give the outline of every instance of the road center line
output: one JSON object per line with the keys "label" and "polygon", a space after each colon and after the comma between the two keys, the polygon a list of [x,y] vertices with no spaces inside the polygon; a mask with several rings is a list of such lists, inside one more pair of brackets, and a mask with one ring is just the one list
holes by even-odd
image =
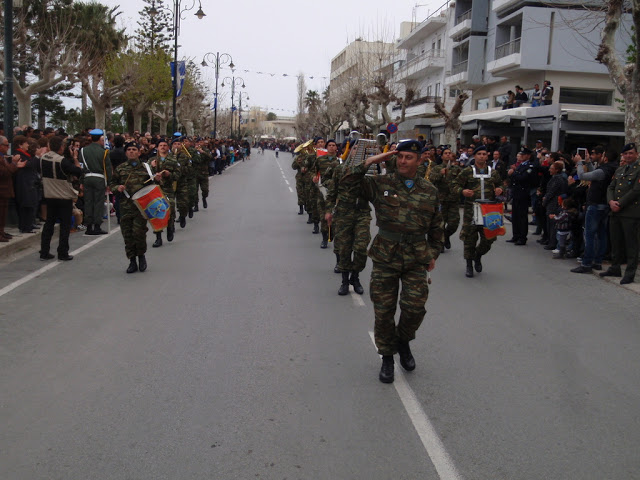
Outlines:
{"label": "road center line", "polygon": [[353,291],[351,291],[350,294],[354,303],[358,306],[362,307],[366,305],[360,295],[357,294]]}
{"label": "road center line", "polygon": [[[463,480],[446,451],[431,422],[422,407],[415,394],[407,382],[404,374],[400,368],[396,368],[394,386],[432,462],[441,480]],[[369,335],[375,346],[374,334],[370,330]]]}
{"label": "road center line", "polygon": [[292,188],[290,187],[288,187],[291,193],[293,193],[294,192]]}
{"label": "road center line", "polygon": [[287,185],[291,185],[290,184],[288,180],[287,181],[285,177],[285,182]]}
{"label": "road center line", "polygon": [[[65,262],[59,261],[54,261],[41,268],[13,282],[0,290],[0,297],[12,291],[20,286]],[[69,253],[72,255],[76,255],[84,251],[114,234],[115,233],[120,231],[120,227],[116,227],[107,235],[102,235],[83,246]]]}

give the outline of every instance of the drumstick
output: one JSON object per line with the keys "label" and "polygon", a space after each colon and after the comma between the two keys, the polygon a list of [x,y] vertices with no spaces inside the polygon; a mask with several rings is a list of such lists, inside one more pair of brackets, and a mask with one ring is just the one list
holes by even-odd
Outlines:
{"label": "drumstick", "polygon": [[430,277],[430,273],[431,272],[427,271],[427,283],[430,284],[432,283],[431,276]]}

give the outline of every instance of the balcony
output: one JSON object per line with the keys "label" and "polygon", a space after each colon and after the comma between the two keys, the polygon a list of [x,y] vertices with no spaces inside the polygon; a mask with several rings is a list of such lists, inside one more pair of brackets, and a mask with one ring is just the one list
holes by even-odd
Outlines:
{"label": "balcony", "polygon": [[521,66],[521,56],[520,52],[521,44],[521,39],[519,38],[510,42],[497,46],[495,50],[495,60],[487,63],[487,71],[493,74],[500,73],[518,68]]}
{"label": "balcony", "polygon": [[494,0],[493,3],[492,9],[497,15],[501,16],[515,9],[524,3],[520,0]]}
{"label": "balcony", "polygon": [[445,28],[447,24],[447,19],[446,15],[441,14],[437,15],[434,15],[428,18],[419,25],[409,34],[398,42],[397,47],[399,49],[410,49],[414,47],[434,33],[441,29]]}
{"label": "balcony", "polygon": [[467,82],[468,78],[468,60],[466,60],[453,65],[451,71],[449,75],[445,77],[445,85],[463,84]]}
{"label": "balcony", "polygon": [[[434,104],[437,102],[442,102],[442,97],[436,96],[425,96],[412,100],[407,106],[407,108],[421,105],[430,104]],[[401,110],[402,106],[397,104],[392,107],[392,111],[397,111]]]}
{"label": "balcony", "polygon": [[427,74],[444,68],[445,64],[445,50],[430,50],[408,61],[397,73],[397,80],[414,79],[420,78]]}
{"label": "balcony", "polygon": [[470,33],[471,29],[471,15],[472,11],[471,9],[456,17],[456,24],[449,31],[449,37],[455,40],[461,38],[466,34]]}

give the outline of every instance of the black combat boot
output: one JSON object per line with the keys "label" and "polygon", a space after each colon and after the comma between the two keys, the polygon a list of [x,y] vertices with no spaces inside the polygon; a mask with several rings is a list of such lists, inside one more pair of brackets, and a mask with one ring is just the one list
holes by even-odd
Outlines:
{"label": "black combat boot", "polygon": [[622,275],[620,266],[615,266],[611,265],[606,271],[599,273],[599,276],[602,277],[610,276],[615,277],[621,277]]}
{"label": "black combat boot", "polygon": [[304,207],[303,205],[299,205],[299,210],[298,215],[303,215],[304,213]]}
{"label": "black combat boot", "polygon": [[312,215],[310,214],[308,214],[308,219],[306,223],[309,224],[310,224],[314,223],[312,219]]}
{"label": "black combat boot", "polygon": [[85,231],[84,235],[94,235],[93,229],[93,225],[88,225]]}
{"label": "black combat boot", "polygon": [[199,207],[198,203],[196,203],[193,209],[193,212],[197,212],[199,211]]}
{"label": "black combat boot", "polygon": [[126,271],[128,274],[138,271],[138,266],[136,262],[136,258],[134,257],[130,259],[130,263]]}
{"label": "black combat boot", "polygon": [[623,277],[620,282],[621,285],[629,284],[634,283],[635,275],[635,271],[633,274],[625,272],[625,273]]}
{"label": "black combat boot", "polygon": [[466,273],[466,277],[470,278],[474,277],[473,268],[473,261],[470,259],[467,260]]}
{"label": "black combat boot", "polygon": [[349,294],[349,284],[350,286],[349,277],[349,272],[342,272],[342,283],[338,291],[338,295],[344,296]]}
{"label": "black combat boot", "polygon": [[101,229],[100,225],[95,223],[93,233],[95,235],[103,235],[108,234],[108,232]]}
{"label": "black combat boot", "polygon": [[186,224],[186,218],[184,216],[180,216],[178,220],[181,228],[185,228]]}
{"label": "black combat boot", "polygon": [[314,228],[312,232],[313,234],[317,234],[320,233],[319,226],[319,222],[314,222]]}
{"label": "black combat boot", "polygon": [[359,280],[359,273],[355,271],[353,271],[352,273],[351,271],[350,284],[354,286],[354,290],[357,294],[361,295],[365,292]]}
{"label": "black combat boot", "polygon": [[392,355],[386,355],[382,357],[382,364],[381,369],[379,375],[379,380],[383,383],[393,383],[394,379],[394,359]]}
{"label": "black combat boot", "polygon": [[447,249],[450,249],[451,247],[450,237],[449,235],[445,235],[444,247]]}
{"label": "black combat boot", "polygon": [[481,261],[481,255],[476,255],[475,260],[475,269],[478,273],[482,272],[483,267]]}
{"label": "black combat boot", "polygon": [[194,212],[193,207],[189,207],[188,213],[188,217],[191,218],[193,218],[193,214]]}
{"label": "black combat boot", "polygon": [[416,368],[415,360],[410,349],[408,342],[398,342],[398,352],[400,359],[400,363],[403,368],[407,371],[412,371]]}
{"label": "black combat boot", "polygon": [[340,257],[338,253],[335,253],[336,259],[336,264],[333,271],[335,272],[333,273],[341,273],[339,266]]}
{"label": "black combat boot", "polygon": [[140,272],[144,272],[147,268],[147,264],[146,259],[144,255],[139,255],[138,258],[139,268]]}
{"label": "black combat boot", "polygon": [[203,197],[202,200],[203,208],[205,208],[205,210],[208,206],[206,197]]}
{"label": "black combat boot", "polygon": [[322,232],[322,239],[321,243],[320,248],[324,249],[328,248],[328,233],[326,232]]}
{"label": "black combat boot", "polygon": [[167,230],[167,240],[170,242],[172,242],[174,238],[174,228],[170,227],[168,227]]}
{"label": "black combat boot", "polygon": [[152,246],[154,248],[161,247],[163,243],[162,238],[161,232],[156,232],[156,239]]}

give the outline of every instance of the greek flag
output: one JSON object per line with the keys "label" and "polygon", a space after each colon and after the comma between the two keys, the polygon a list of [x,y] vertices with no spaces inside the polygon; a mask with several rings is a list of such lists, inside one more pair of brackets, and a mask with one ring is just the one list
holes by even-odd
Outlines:
{"label": "greek flag", "polygon": [[[186,76],[186,61],[178,61],[178,77],[179,81],[176,85],[176,97],[180,96],[183,88]],[[176,81],[175,80],[175,62],[171,62],[171,74],[172,82]]]}

